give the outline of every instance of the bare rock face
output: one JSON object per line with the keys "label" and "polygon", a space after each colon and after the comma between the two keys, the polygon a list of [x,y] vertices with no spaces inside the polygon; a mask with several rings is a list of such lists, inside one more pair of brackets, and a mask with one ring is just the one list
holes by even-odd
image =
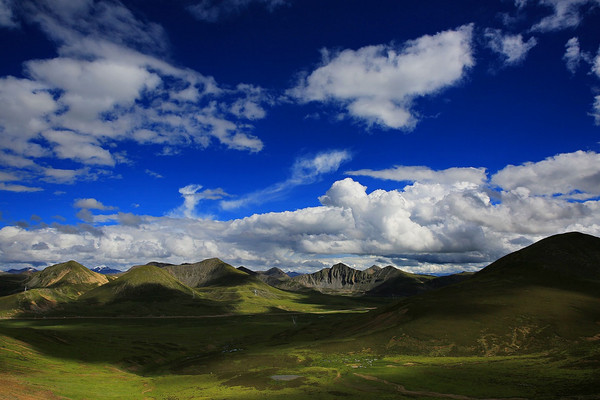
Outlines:
{"label": "bare rock face", "polygon": [[333,266],[311,274],[302,275],[290,278],[284,282],[283,286],[292,289],[300,287],[317,290],[326,293],[334,293],[358,295],[368,294],[368,293],[386,282],[403,277],[410,281],[417,286],[421,286],[430,277],[423,275],[417,275],[409,274],[391,266],[381,268],[377,266],[373,266],[363,271],[354,269],[344,264],[340,263]]}

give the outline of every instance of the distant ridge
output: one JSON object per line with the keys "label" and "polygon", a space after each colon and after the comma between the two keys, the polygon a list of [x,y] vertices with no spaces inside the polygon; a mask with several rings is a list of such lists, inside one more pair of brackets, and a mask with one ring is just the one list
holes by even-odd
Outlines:
{"label": "distant ridge", "polygon": [[92,268],[91,271],[105,275],[114,275],[123,273],[123,271],[115,269],[108,267],[94,267],[96,268]]}
{"label": "distant ridge", "polygon": [[254,273],[259,279],[269,285],[277,288],[287,286],[288,290],[290,288],[290,284],[286,284],[291,280],[289,276],[279,268],[273,267],[266,271],[258,271]]}
{"label": "distant ridge", "polygon": [[27,268],[15,269],[10,269],[4,272],[11,274],[29,274],[40,271],[38,269],[31,267],[25,267]]}

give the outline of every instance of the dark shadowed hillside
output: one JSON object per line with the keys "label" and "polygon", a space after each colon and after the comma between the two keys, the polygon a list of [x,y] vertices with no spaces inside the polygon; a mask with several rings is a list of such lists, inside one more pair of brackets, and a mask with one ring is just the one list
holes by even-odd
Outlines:
{"label": "dark shadowed hillside", "polygon": [[74,261],[70,261],[54,265],[43,270],[30,274],[12,275],[12,280],[7,280],[10,276],[0,279],[2,285],[8,284],[6,288],[8,296],[0,297],[0,314],[11,316],[23,314],[34,314],[50,312],[63,309],[64,304],[74,301],[79,295],[109,282],[105,276],[91,271],[82,265]]}
{"label": "dark shadowed hillside", "polygon": [[370,343],[381,344],[388,350],[412,353],[449,354],[505,354],[537,351],[576,341],[596,340],[600,332],[600,282],[597,278],[600,270],[600,238],[577,233],[569,233],[548,238],[498,260],[463,282],[409,298],[374,312],[350,323],[329,329],[324,327],[324,335],[340,334],[361,336]]}

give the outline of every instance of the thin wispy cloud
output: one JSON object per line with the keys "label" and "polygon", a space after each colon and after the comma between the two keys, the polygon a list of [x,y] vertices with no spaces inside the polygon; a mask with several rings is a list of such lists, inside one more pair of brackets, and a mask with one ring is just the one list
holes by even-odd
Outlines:
{"label": "thin wispy cloud", "polygon": [[341,165],[351,159],[351,153],[345,150],[337,150],[320,153],[312,157],[305,157],[297,159],[291,169],[291,174],[289,178],[260,190],[245,195],[233,200],[224,200],[220,202],[220,206],[225,210],[230,210],[254,204],[261,204],[276,199],[295,187],[309,184],[314,182],[324,175],[337,171]]}
{"label": "thin wispy cloud", "polygon": [[292,0],[202,0],[188,7],[189,12],[197,19],[206,22],[215,23],[223,19],[229,18],[243,12],[244,10],[253,5],[260,5],[266,7],[269,11],[273,11],[276,8],[289,3]]}
{"label": "thin wispy cloud", "polygon": [[526,42],[521,34],[507,34],[498,29],[491,29],[487,28],[485,32],[485,37],[488,41],[488,47],[502,56],[502,60],[505,65],[515,65],[524,61],[529,51],[537,45],[537,39],[534,37],[530,37]]}
{"label": "thin wispy cloud", "polygon": [[531,28],[532,31],[547,32],[561,30],[576,27],[580,24],[586,12],[591,8],[600,6],[600,1],[596,0],[539,0],[538,4],[546,7],[552,9],[552,14],[545,17]]}

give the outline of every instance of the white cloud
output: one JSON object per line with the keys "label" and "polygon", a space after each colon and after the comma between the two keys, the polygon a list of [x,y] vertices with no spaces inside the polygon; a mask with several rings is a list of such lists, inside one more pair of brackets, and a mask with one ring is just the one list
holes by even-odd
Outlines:
{"label": "white cloud", "polygon": [[105,205],[93,198],[83,198],[81,199],[77,199],[74,204],[75,209],[76,208],[86,209],[103,210],[101,211],[108,210],[112,210],[116,208],[114,207]]}
{"label": "white cloud", "polygon": [[143,20],[135,15],[119,1],[67,0],[24,0],[22,6],[27,18],[36,23],[57,42],[67,43],[75,41],[78,36],[90,37],[97,41],[106,41],[127,47],[133,47],[149,53],[163,53],[167,50],[168,42],[163,28],[158,24]]}
{"label": "white cloud", "polygon": [[527,54],[532,48],[536,46],[537,42],[536,38],[532,37],[525,41],[523,40],[523,36],[520,34],[510,35],[512,34],[504,34],[501,30],[488,28],[485,32],[485,36],[488,41],[488,45],[493,51],[502,55],[506,65],[515,65],[521,63],[525,58]]}
{"label": "white cloud", "polygon": [[[0,162],[14,170],[26,170],[29,177],[62,183],[71,183],[83,179],[96,179],[118,163],[128,161],[127,153],[117,151],[120,141],[132,141],[139,144],[161,144],[172,155],[182,146],[205,148],[216,142],[230,149],[257,152],[263,148],[263,142],[252,134],[252,121],[266,117],[265,105],[274,104],[271,96],[264,90],[256,86],[240,84],[233,88],[221,87],[214,80],[195,71],[175,66],[161,59],[168,48],[168,41],[161,27],[137,17],[121,3],[89,0],[57,1],[23,1],[21,17],[38,25],[57,45],[57,56],[51,59],[31,60],[24,63],[27,79],[0,77]],[[57,168],[52,158],[67,159],[83,165],[70,170]]]}
{"label": "white cloud", "polygon": [[1,171],[0,172],[0,182],[15,181],[20,179],[15,175],[12,173]]}
{"label": "white cloud", "polygon": [[109,151],[102,148],[96,138],[85,135],[78,134],[71,131],[59,131],[52,130],[41,133],[44,138],[54,145],[53,151],[59,159],[69,159],[79,161],[84,164],[115,166],[115,160]]}
{"label": "white cloud", "polygon": [[154,178],[158,179],[162,179],[163,177],[162,175],[156,172],[146,168],[145,173]]}
{"label": "white cloud", "polygon": [[93,180],[97,179],[95,175],[91,174],[89,168],[74,169],[47,168],[43,168],[42,175],[42,180],[53,183],[72,184],[76,181],[82,179]]}
{"label": "white cloud", "polygon": [[509,165],[492,176],[491,182],[507,190],[516,190],[520,188],[526,188],[532,195],[541,196],[549,196],[558,195],[569,198],[592,198],[600,196],[600,153],[578,151],[573,153],[559,154],[538,162],[530,162],[517,166]]}
{"label": "white cloud", "polygon": [[546,32],[566,29],[576,27],[579,25],[583,17],[584,9],[586,7],[594,7],[600,5],[600,0],[539,0],[539,4],[549,7],[553,9],[553,14],[544,18],[530,29],[534,31]]}
{"label": "white cloud", "polygon": [[198,218],[196,208],[199,202],[203,200],[218,200],[230,196],[230,195],[221,188],[200,190],[204,187],[198,184],[191,184],[179,189],[179,191],[185,202],[179,207],[168,214],[173,217]]}
{"label": "white cloud", "polygon": [[565,46],[565,53],[562,59],[565,61],[567,68],[571,73],[575,73],[583,57],[580,47],[578,37],[574,37],[569,39]]}
{"label": "white cloud", "polygon": [[264,5],[271,11],[279,6],[287,4],[290,0],[201,0],[201,1],[188,7],[189,12],[196,18],[199,20],[213,23],[225,18],[241,13],[245,9],[249,7],[254,3]]}
{"label": "white cloud", "polygon": [[515,6],[520,9],[525,7],[528,1],[529,0],[515,0]]}
{"label": "white cloud", "polygon": [[594,117],[596,125],[600,125],[600,95],[596,95],[594,101],[592,115]]}
{"label": "white cloud", "polygon": [[34,192],[43,191],[43,189],[39,187],[35,187],[27,186],[16,184],[7,184],[3,182],[0,182],[0,191],[19,192]]}
{"label": "white cloud", "polygon": [[593,73],[595,73],[598,78],[600,78],[600,48],[598,52],[598,53],[594,60],[592,69]]}
{"label": "white cloud", "polygon": [[41,83],[26,79],[20,79],[9,77],[0,78],[0,130],[2,134],[0,138],[0,149],[19,155],[26,154],[30,157],[40,157],[49,153],[38,144],[31,142],[40,132],[48,127],[47,119],[50,114],[56,112],[58,107],[52,96],[48,91],[48,87]]}
{"label": "white cloud", "polygon": [[136,99],[141,97],[143,91],[155,89],[160,84],[160,78],[143,67],[120,62],[116,60],[101,60],[89,61],[61,57],[48,60],[39,60],[31,61],[26,64],[27,71],[31,77],[49,87],[61,90],[63,93],[58,101],[67,110],[60,118],[67,128],[80,129],[81,125],[98,120],[101,113],[112,111],[115,106],[126,108],[131,107]]}
{"label": "white cloud", "polygon": [[366,169],[346,172],[346,174],[354,176],[367,176],[381,179],[397,181],[422,182],[435,182],[443,184],[451,184],[461,182],[467,182],[482,185],[487,179],[487,174],[485,168],[452,168],[436,171],[424,166],[395,166],[397,167],[381,170],[374,170]]}
{"label": "white cloud", "polygon": [[466,70],[474,65],[471,46],[472,25],[466,25],[454,30],[444,31],[432,36],[427,35],[407,42],[402,46],[386,45],[369,46],[354,50],[348,49],[332,54],[324,49],[322,65],[311,73],[294,88],[290,90],[289,94],[304,102],[314,101],[339,103],[345,107],[350,116],[369,123],[396,129],[412,129],[418,120],[411,108],[414,100],[419,97],[434,94],[450,86],[457,84],[464,76]]}
{"label": "white cloud", "polygon": [[296,160],[291,169],[291,174],[289,178],[260,190],[245,195],[240,198],[232,200],[224,200],[219,203],[222,209],[229,210],[238,208],[252,204],[260,204],[274,199],[286,192],[295,187],[312,183],[319,179],[323,175],[337,171],[341,165],[351,159],[351,154],[345,150],[334,150],[320,153],[311,157],[303,157]]}
{"label": "white cloud", "polygon": [[0,0],[0,27],[9,28],[15,28],[19,26],[17,22],[13,12],[12,7],[13,0]]}

